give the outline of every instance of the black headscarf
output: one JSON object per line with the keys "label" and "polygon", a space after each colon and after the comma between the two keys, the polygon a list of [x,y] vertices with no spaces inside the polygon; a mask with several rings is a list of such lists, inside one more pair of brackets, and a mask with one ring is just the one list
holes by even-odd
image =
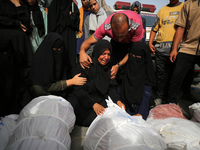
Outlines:
{"label": "black headscarf", "polygon": [[[66,50],[64,44],[63,39],[59,34],[55,33],[49,33],[44,39],[43,41],[37,50],[34,56],[33,65],[31,72],[32,84],[35,85],[39,85],[43,87],[44,89],[48,89],[52,83],[56,83],[55,82],[60,80],[67,79],[67,63],[65,59],[66,58],[65,56]],[[57,48],[63,45],[63,50],[56,51],[52,49],[54,48]]]}
{"label": "black headscarf", "polygon": [[34,5],[29,5],[27,2],[27,0],[23,0],[24,2],[27,6],[29,10],[29,14],[31,10],[32,12],[32,14],[34,23],[38,30],[38,33],[40,37],[44,35],[45,33],[44,21],[42,13],[40,10],[40,6],[39,8],[37,0],[36,1]]}
{"label": "black headscarf", "polygon": [[109,87],[110,81],[110,62],[109,62],[105,65],[101,65],[99,61],[98,60],[99,56],[102,55],[107,48],[110,50],[110,54],[112,51],[111,43],[106,40],[100,39],[102,40],[98,40],[94,47],[93,55],[92,60],[93,60],[92,69],[93,75],[94,73],[95,81],[94,79],[95,86],[99,92],[103,95],[105,95],[107,92]]}
{"label": "black headscarf", "polygon": [[130,47],[129,57],[125,67],[125,75],[123,85],[122,96],[123,100],[129,104],[140,104],[140,102],[141,102],[144,90],[144,85],[146,85],[153,86],[155,83],[155,76],[149,47],[145,44],[141,42],[135,42],[137,43],[133,43],[131,49]]}

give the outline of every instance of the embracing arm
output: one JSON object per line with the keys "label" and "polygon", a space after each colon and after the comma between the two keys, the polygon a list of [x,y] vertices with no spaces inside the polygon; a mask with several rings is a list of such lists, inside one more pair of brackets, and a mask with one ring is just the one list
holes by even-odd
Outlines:
{"label": "embracing arm", "polygon": [[97,42],[97,41],[94,36],[93,34],[92,36],[91,36],[86,40],[82,43],[79,54],[80,56],[79,61],[82,68],[86,68],[85,67],[89,68],[90,64],[91,66],[92,60],[86,53],[86,50],[93,44]]}

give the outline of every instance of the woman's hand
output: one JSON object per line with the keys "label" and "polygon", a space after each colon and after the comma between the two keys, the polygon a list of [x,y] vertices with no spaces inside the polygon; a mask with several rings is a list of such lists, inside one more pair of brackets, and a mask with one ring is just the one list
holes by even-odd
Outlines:
{"label": "woman's hand", "polygon": [[72,78],[73,84],[74,85],[84,85],[86,83],[87,79],[87,78],[82,77],[78,77],[82,74],[80,73],[76,75]]}
{"label": "woman's hand", "polygon": [[95,112],[97,115],[101,115],[105,112],[105,108],[101,105],[97,103],[96,102],[93,106],[93,108]]}
{"label": "woman's hand", "polygon": [[66,79],[67,85],[67,86],[76,85],[84,85],[86,83],[87,79],[87,78],[82,77],[78,77],[82,74],[80,73],[76,75],[71,79],[67,80]]}
{"label": "woman's hand", "polygon": [[117,105],[121,108],[125,110],[125,106],[121,101],[117,101]]}

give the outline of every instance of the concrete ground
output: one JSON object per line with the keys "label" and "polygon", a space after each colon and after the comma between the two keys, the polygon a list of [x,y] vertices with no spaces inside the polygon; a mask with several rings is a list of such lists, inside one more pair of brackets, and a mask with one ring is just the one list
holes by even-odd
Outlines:
{"label": "concrete ground", "polygon": [[[82,150],[83,148],[83,144],[86,133],[88,128],[87,127],[83,127],[75,125],[75,126],[71,134],[71,150]],[[192,116],[191,115],[189,110],[189,106],[193,104],[194,102],[191,101],[186,99],[181,98],[180,100],[179,98],[178,104],[180,107],[183,114],[187,119],[191,119]],[[191,92],[194,97],[200,102],[200,78],[198,79],[196,79],[194,83],[191,87]]]}

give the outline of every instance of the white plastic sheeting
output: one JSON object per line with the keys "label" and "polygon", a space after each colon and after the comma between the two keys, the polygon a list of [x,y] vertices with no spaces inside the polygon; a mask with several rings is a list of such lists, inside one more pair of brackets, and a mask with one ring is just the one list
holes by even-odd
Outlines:
{"label": "white plastic sheeting", "polygon": [[134,150],[162,150],[166,149],[166,145],[163,140],[162,138],[156,130],[149,124],[139,116],[131,116],[122,109],[120,108],[109,99],[110,100],[107,100],[108,107],[105,111],[103,115],[99,116],[97,116],[88,129],[86,135],[83,148],[86,150]]}
{"label": "white plastic sheeting", "polygon": [[18,115],[10,115],[8,116],[2,117],[0,121],[0,150],[4,150],[8,143],[10,136],[12,135],[15,128],[17,124],[16,119],[17,121]]}
{"label": "white plastic sheeting", "polygon": [[192,120],[200,123],[200,103],[194,103],[193,105],[189,106],[189,108],[190,112],[193,117],[192,116]]}
{"label": "white plastic sheeting", "polygon": [[[179,150],[200,150],[200,123],[197,123],[187,119],[184,117],[178,105],[174,104],[163,104],[165,105],[161,105],[157,106],[151,110],[149,115],[147,119],[147,122],[154,126],[163,138],[166,144],[168,149]],[[194,105],[193,108],[195,108]]]}
{"label": "white plastic sheeting", "polygon": [[173,118],[149,120],[147,118],[147,122],[148,122],[154,126],[163,138],[165,142],[167,145],[168,149],[179,150],[200,150],[200,123],[197,123],[190,120],[179,118],[175,118],[171,117]]}
{"label": "white plastic sheeting", "polygon": [[72,130],[74,126],[75,120],[75,116],[74,111],[70,103],[61,97],[51,95],[49,96],[43,96],[33,99],[30,103],[26,105],[20,113],[17,121],[17,125],[15,130],[9,141],[7,148],[4,150],[69,150],[71,145],[71,138],[69,134]]}

